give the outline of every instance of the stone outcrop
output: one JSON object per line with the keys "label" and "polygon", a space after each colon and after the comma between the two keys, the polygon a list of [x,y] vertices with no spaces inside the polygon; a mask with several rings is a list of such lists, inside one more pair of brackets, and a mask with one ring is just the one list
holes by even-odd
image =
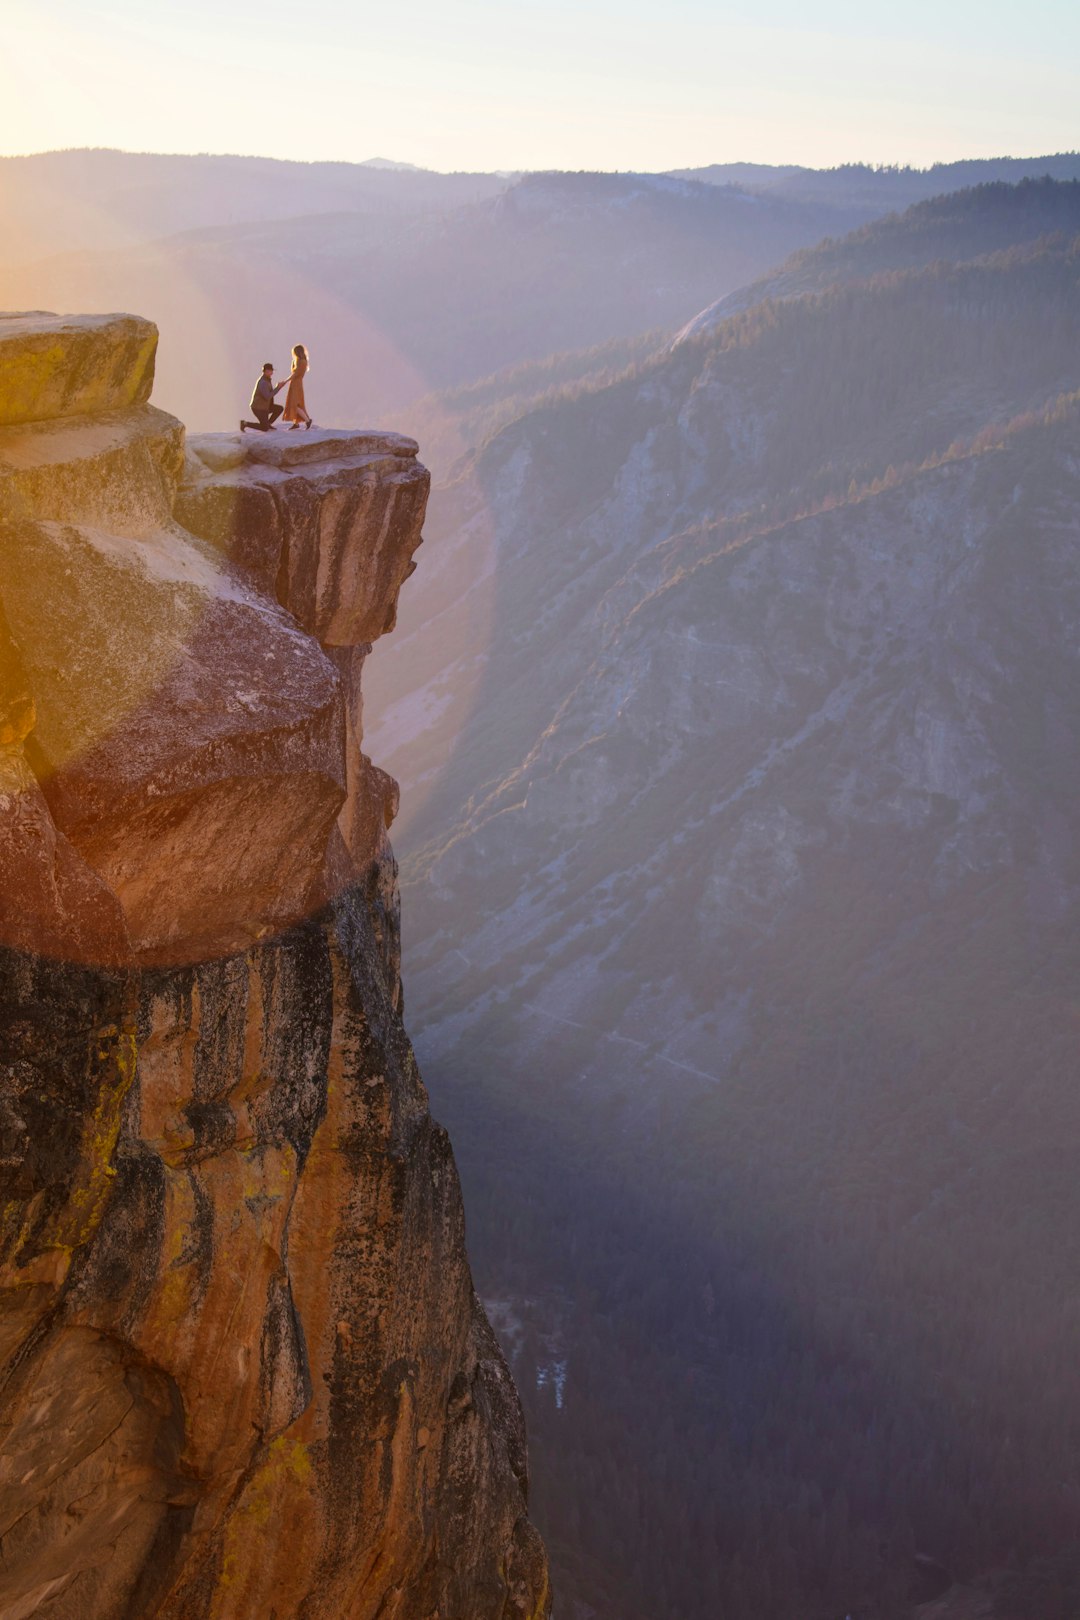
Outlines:
{"label": "stone outcrop", "polygon": [[[244,443],[234,435],[207,435],[191,440],[192,463],[177,513],[184,523],[251,571],[325,647],[348,647],[371,642],[394,627],[398,589],[411,572],[430,483],[426,470],[416,463],[417,442],[399,434],[325,431],[293,441],[260,437]],[[366,537],[362,551],[349,539],[359,531]]]}
{"label": "stone outcrop", "polygon": [[158,332],[151,322],[127,315],[63,317],[41,312],[26,314],[0,315],[0,371],[4,384],[0,399],[0,425],[77,417],[146,403],[152,388]]}
{"label": "stone outcrop", "polygon": [[527,1518],[524,1436],[517,1396],[469,1278],[458,1183],[447,1138],[433,1120],[401,1019],[397,870],[387,839],[397,787],[363,756],[360,675],[370,642],[389,627],[420,536],[428,483],[411,440],[375,433],[185,440],[179,423],[148,406],[154,329],[125,316],[78,320],[33,316],[0,321],[0,963],[5,1011],[0,1038],[0,1614],[85,1620],[376,1620],[513,1620],[549,1612],[544,1552]]}
{"label": "stone outcrop", "polygon": [[38,716],[33,736],[35,762],[58,828],[121,901],[135,954],[147,960],[190,960],[236,948],[303,915],[319,875],[328,836],[345,793],[340,682],[319,647],[277,606],[261,598],[177,532],[151,530],[134,543],[88,526],[22,521],[8,525],[0,566],[0,586],[14,638],[24,655]]}

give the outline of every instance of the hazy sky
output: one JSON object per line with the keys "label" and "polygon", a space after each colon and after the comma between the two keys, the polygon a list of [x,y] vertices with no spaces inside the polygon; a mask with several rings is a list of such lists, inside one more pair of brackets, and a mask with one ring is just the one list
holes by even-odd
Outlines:
{"label": "hazy sky", "polygon": [[412,0],[375,6],[360,0],[179,0],[0,0],[0,42],[7,71],[0,106],[0,154],[90,145],[172,152],[208,151],[354,160],[379,155],[437,168],[662,168],[734,160],[828,164],[848,159],[921,163],[963,156],[1028,155],[1080,146],[1080,6],[1068,0],[898,0],[773,0],[773,4],[700,0]]}

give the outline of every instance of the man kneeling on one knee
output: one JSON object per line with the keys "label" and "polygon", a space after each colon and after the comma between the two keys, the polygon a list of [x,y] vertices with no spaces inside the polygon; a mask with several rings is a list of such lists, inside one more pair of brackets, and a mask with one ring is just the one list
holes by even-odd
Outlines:
{"label": "man kneeling on one knee", "polygon": [[265,432],[270,430],[278,417],[282,414],[283,407],[274,402],[276,393],[287,385],[288,377],[275,386],[272,380],[274,368],[272,363],[268,362],[263,365],[262,373],[255,386],[249,406],[256,421],[241,420],[239,429],[243,432],[247,427]]}

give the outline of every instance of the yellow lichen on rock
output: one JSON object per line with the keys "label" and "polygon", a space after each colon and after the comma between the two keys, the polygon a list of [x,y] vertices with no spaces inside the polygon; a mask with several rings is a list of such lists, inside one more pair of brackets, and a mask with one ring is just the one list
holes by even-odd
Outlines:
{"label": "yellow lichen on rock", "polygon": [[[0,1272],[0,1286],[17,1285],[24,1262],[24,1251],[31,1242],[37,1255],[54,1251],[65,1258],[60,1268],[49,1267],[51,1279],[58,1281],[72,1255],[91,1239],[103,1216],[114,1175],[113,1158],[120,1130],[122,1106],[135,1075],[135,1031],[130,1024],[123,1027],[109,1026],[90,1033],[90,1068],[96,1079],[97,1104],[85,1120],[77,1154],[78,1169],[63,1205],[44,1214],[51,1200],[47,1193],[40,1194],[26,1206],[13,1201],[3,1207],[3,1236],[7,1262]],[[17,1215],[22,1216],[17,1226],[12,1224]]]}
{"label": "yellow lichen on rock", "polygon": [[145,403],[152,389],[158,333],[153,323],[130,315],[64,316],[38,313],[0,315],[0,426],[101,413]]}

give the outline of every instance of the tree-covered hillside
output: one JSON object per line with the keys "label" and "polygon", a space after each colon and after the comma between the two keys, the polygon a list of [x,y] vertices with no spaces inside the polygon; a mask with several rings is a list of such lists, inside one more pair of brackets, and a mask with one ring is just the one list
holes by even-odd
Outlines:
{"label": "tree-covered hillside", "polygon": [[695,336],[715,328],[732,314],[769,299],[791,298],[901,269],[922,268],[941,261],[964,261],[1060,234],[1071,239],[1080,229],[1080,178],[1062,181],[1043,177],[1011,185],[999,180],[930,199],[903,212],[887,215],[840,239],[830,238],[794,254],[783,266],[710,306],[689,323],[683,336]]}

